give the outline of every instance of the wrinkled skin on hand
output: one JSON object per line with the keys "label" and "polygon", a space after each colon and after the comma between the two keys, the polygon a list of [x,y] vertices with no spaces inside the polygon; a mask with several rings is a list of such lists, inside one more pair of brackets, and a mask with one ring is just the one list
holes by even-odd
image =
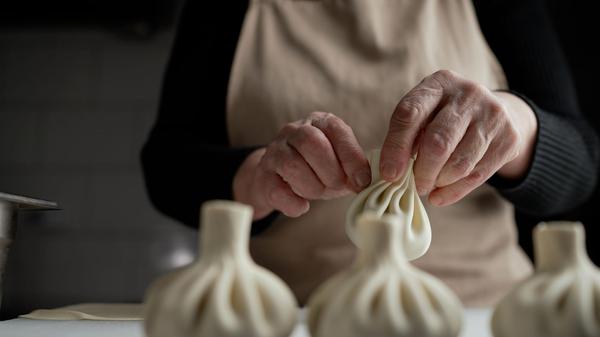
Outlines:
{"label": "wrinkled skin on hand", "polygon": [[284,126],[270,144],[253,152],[240,167],[234,180],[234,197],[239,201],[252,205],[255,211],[255,219],[263,217],[274,210],[280,211],[288,216],[297,217],[308,211],[311,200],[324,200],[344,196],[361,190],[369,185],[371,177],[370,169],[366,158],[351,128],[340,118],[330,113],[313,112],[306,119],[293,122]]}
{"label": "wrinkled skin on hand", "polygon": [[449,205],[461,199],[497,172],[508,179],[519,179],[526,173],[531,160],[537,129],[537,123],[534,113],[526,103],[510,93],[492,91],[482,85],[466,79],[451,71],[441,70],[427,77],[404,96],[398,104],[391,118],[388,133],[382,149],[380,168],[382,177],[391,182],[402,175],[411,156],[417,153],[414,170],[417,189],[420,195],[429,195],[430,203],[440,206]]}

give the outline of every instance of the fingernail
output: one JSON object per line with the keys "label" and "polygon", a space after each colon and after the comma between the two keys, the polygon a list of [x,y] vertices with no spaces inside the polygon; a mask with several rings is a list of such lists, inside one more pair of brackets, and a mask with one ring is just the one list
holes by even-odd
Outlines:
{"label": "fingernail", "polygon": [[369,185],[371,177],[369,172],[365,171],[362,171],[357,174],[356,174],[354,178],[355,182],[355,185],[360,188],[365,188]]}
{"label": "fingernail", "polygon": [[443,199],[438,195],[431,195],[429,199],[430,203],[436,206],[441,206],[443,202]]}
{"label": "fingernail", "polygon": [[395,165],[394,165],[391,163],[385,163],[382,168],[382,173],[385,179],[391,180],[395,179],[397,175],[397,171]]}

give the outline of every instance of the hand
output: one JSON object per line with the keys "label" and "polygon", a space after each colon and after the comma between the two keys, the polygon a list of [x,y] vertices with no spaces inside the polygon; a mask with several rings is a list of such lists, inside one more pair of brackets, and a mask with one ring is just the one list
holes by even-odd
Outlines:
{"label": "hand", "polygon": [[427,77],[401,99],[392,115],[387,136],[382,149],[380,173],[387,180],[395,180],[404,173],[410,156],[416,152],[417,156],[414,166],[415,181],[419,194],[428,196],[433,205],[444,206],[458,201],[497,172],[507,178],[518,179],[526,173],[531,160],[537,129],[537,122],[534,114],[527,104],[512,94],[493,92],[481,85],[465,79],[452,72],[441,70]]}
{"label": "hand", "polygon": [[254,207],[254,219],[262,218],[274,210],[278,210],[290,217],[298,217],[309,210],[309,200],[328,199],[344,196],[354,191],[359,191],[368,186],[371,178],[368,162],[351,128],[338,117],[330,113],[314,112],[306,119],[287,124],[280,131],[274,140],[267,146],[251,153],[238,170],[233,183],[234,199]]}

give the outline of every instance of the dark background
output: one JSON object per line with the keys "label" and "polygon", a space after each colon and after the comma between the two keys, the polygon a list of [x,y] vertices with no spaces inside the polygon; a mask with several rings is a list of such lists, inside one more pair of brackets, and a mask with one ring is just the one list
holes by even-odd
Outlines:
{"label": "dark background", "polygon": [[[564,1],[560,0],[547,0],[547,6],[553,20],[555,29],[561,43],[572,73],[574,77],[581,109],[598,132],[600,132],[600,114],[598,105],[599,97],[597,90],[600,77],[599,64],[600,56],[597,46],[599,39],[598,18],[589,1],[581,0]],[[579,220],[586,226],[588,252],[595,264],[600,265],[600,248],[598,242],[600,238],[600,188],[596,188],[595,193],[586,204],[570,212],[552,217],[556,219]],[[531,257],[532,248],[531,230],[538,221],[552,219],[542,219],[520,214],[516,214],[519,225],[519,235],[520,243]]]}
{"label": "dark background", "polygon": [[51,199],[59,202],[61,211],[23,213],[8,263],[0,317],[6,318],[38,308],[85,302],[139,302],[148,283],[165,270],[192,260],[195,253],[196,235],[193,230],[179,226],[153,209],[145,193],[138,154],[156,115],[161,79],[173,37],[175,16],[179,4],[175,1],[131,0],[65,1],[26,0],[22,1],[2,1],[0,7],[0,191]]}
{"label": "dark background", "polygon": [[[139,302],[148,283],[163,271],[193,260],[196,248],[196,233],[175,223],[153,210],[145,193],[139,161],[139,151],[155,118],[162,74],[171,46],[179,1],[157,0],[61,0],[55,1],[26,0],[0,4],[0,191],[58,200],[63,211],[23,213],[9,261],[0,318],[6,318],[38,308],[85,302]],[[599,40],[590,2],[548,0],[548,5],[575,78],[582,109],[598,127],[600,123],[595,103],[598,55],[594,44]],[[600,264],[600,250],[593,242],[599,237],[597,208],[600,200],[598,192],[586,206],[555,218],[579,219],[587,226],[589,254]],[[521,245],[531,254],[531,227],[541,220],[518,214]]]}

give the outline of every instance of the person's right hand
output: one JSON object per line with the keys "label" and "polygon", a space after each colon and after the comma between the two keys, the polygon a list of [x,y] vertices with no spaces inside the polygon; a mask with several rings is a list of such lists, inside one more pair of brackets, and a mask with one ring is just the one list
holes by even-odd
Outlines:
{"label": "person's right hand", "polygon": [[337,198],[363,189],[370,184],[371,176],[369,164],[351,128],[340,118],[330,113],[314,112],[306,119],[290,123],[284,126],[273,141],[265,147],[258,149],[249,155],[236,173],[233,183],[234,200],[254,206],[254,219],[260,219],[276,209],[289,217],[297,217],[308,211],[310,201]]}

